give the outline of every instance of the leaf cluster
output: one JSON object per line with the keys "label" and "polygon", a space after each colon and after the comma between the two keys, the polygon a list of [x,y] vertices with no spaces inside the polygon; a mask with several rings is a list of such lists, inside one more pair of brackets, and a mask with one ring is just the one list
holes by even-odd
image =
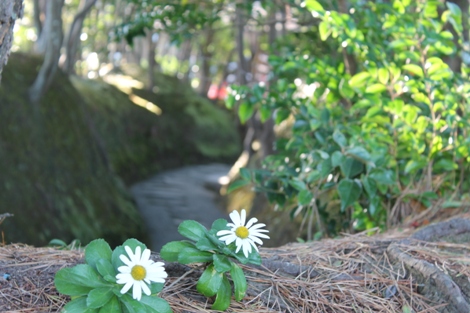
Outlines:
{"label": "leaf cluster", "polygon": [[217,219],[212,225],[211,229],[207,230],[204,226],[197,222],[190,220],[182,222],[178,228],[180,234],[189,239],[189,241],[173,241],[163,246],[160,254],[163,259],[170,262],[178,262],[182,264],[201,263],[205,263],[205,269],[198,281],[197,286],[197,291],[207,297],[215,297],[212,309],[223,311],[229,307],[232,293],[232,288],[228,279],[227,273],[230,273],[230,277],[233,283],[233,292],[236,300],[239,301],[244,298],[247,287],[247,283],[242,269],[234,260],[244,264],[250,263],[260,265],[261,261],[260,255],[255,251],[247,257],[240,251],[236,253],[234,244],[228,246],[218,239],[216,235],[218,231],[228,229],[226,219]]}
{"label": "leaf cluster", "polygon": [[[386,226],[401,204],[414,201],[427,208],[438,197],[454,194],[460,187],[463,191],[464,178],[468,169],[470,143],[468,139],[469,123],[469,96],[468,70],[465,64],[458,70],[451,69],[444,59],[458,56],[458,44],[462,39],[461,12],[456,4],[448,3],[444,9],[440,1],[419,1],[397,0],[388,2],[352,1],[349,13],[323,8],[332,5],[328,1],[305,1],[306,7],[319,22],[308,33],[314,43],[286,45],[282,53],[269,58],[273,74],[267,88],[258,85],[251,88],[234,86],[234,91],[227,100],[227,106],[232,107],[239,101],[238,113],[241,120],[246,121],[258,111],[262,120],[273,119],[276,124],[291,123],[290,134],[280,138],[275,142],[276,154],[265,159],[263,169],[251,171],[241,169],[241,179],[230,186],[230,190],[251,183],[272,202],[291,211],[292,217],[301,214],[307,219],[315,214],[326,226],[319,230],[334,234],[340,231],[353,229],[360,230]],[[453,27],[455,34],[449,31],[449,24]]]}
{"label": "leaf cluster", "polygon": [[142,295],[140,302],[135,300],[128,294],[121,294],[120,290],[124,286],[116,284],[116,279],[117,269],[125,264],[120,260],[119,256],[125,254],[124,246],[128,246],[134,251],[137,246],[141,246],[142,251],[147,247],[135,239],[129,239],[124,242],[123,246],[118,246],[112,251],[108,243],[102,239],[96,239],[88,244],[85,250],[85,259],[86,263],[77,265],[71,268],[65,268],[58,271],[54,280],[57,290],[61,293],[72,297],[72,301],[66,304],[64,308],[64,312],[75,313],[113,313],[117,312],[130,313],[144,312],[153,313],[171,313],[172,311],[166,300],[154,296],[163,289],[163,284],[159,283],[154,283],[149,286],[152,296]]}

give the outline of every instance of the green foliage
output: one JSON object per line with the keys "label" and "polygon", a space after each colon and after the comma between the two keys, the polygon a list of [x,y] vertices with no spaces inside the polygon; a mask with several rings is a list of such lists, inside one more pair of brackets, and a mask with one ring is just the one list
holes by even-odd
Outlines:
{"label": "green foliage", "polygon": [[[320,218],[324,226],[317,230],[335,234],[344,229],[366,230],[377,226],[385,227],[386,223],[400,216],[390,216],[394,207],[413,199],[428,207],[437,196],[449,196],[461,187],[468,172],[470,142],[468,138],[470,85],[468,81],[467,68],[463,64],[461,73],[452,70],[444,61],[444,57],[455,57],[457,50],[452,33],[445,26],[451,24],[461,42],[461,13],[456,5],[448,2],[446,10],[438,1],[392,1],[388,3],[365,1],[351,1],[350,15],[326,8],[330,2],[309,0],[304,3],[320,23],[305,33],[296,34],[300,41],[286,42],[280,55],[269,57],[274,76],[268,88],[235,86],[227,102],[230,107],[235,107],[236,99],[240,99],[239,114],[243,122],[258,110],[266,118],[273,117],[276,124],[291,123],[290,134],[279,138],[276,143],[276,154],[266,158],[262,169],[240,172],[241,179],[233,184],[229,191],[251,183],[272,202],[291,211],[292,215],[304,214],[306,218],[312,214]],[[439,17],[438,9],[445,9]]]}
{"label": "green foliage", "polygon": [[138,245],[142,250],[147,249],[145,245],[135,239],[129,239],[125,241],[123,245],[116,247],[113,252],[108,243],[102,239],[98,239],[89,243],[85,250],[85,258],[86,264],[80,264],[70,268],[65,268],[58,271],[55,276],[54,282],[57,289],[60,293],[71,296],[72,300],[64,308],[64,312],[142,312],[171,313],[172,311],[166,300],[154,296],[163,289],[163,284],[159,283],[150,284],[151,296],[143,295],[139,302],[128,295],[129,291],[125,294],[121,294],[122,285],[116,283],[116,276],[119,267],[125,265],[119,257],[126,254],[124,246],[129,246],[133,252]]}
{"label": "green foliage", "polygon": [[244,264],[251,263],[257,265],[261,265],[261,259],[258,252],[254,251],[246,257],[242,251],[235,253],[237,247],[233,243],[228,246],[217,238],[217,231],[229,229],[225,219],[218,219],[212,224],[212,228],[208,230],[202,225],[195,221],[190,220],[182,222],[177,229],[182,235],[192,241],[176,241],[168,243],[161,248],[160,255],[163,259],[169,262],[178,262],[183,264],[198,263],[206,263],[206,268],[197,283],[197,288],[198,292],[207,297],[217,297],[211,309],[223,311],[229,307],[232,293],[231,286],[227,277],[227,273],[230,273],[231,280],[233,281],[235,299],[241,302],[246,292],[247,286],[246,279],[242,270],[233,260],[236,260]]}

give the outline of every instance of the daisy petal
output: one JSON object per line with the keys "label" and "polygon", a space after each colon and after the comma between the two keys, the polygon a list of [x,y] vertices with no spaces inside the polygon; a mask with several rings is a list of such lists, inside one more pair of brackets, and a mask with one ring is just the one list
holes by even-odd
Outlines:
{"label": "daisy petal", "polygon": [[220,230],[222,231],[218,231],[216,235],[219,236],[227,235],[232,233],[232,231],[228,230]]}
{"label": "daisy petal", "polygon": [[246,212],[244,208],[241,212],[241,215],[240,226],[244,226],[245,225],[246,217]]}
{"label": "daisy petal", "polygon": [[141,247],[139,246],[137,246],[135,252],[135,262],[139,262],[139,264],[142,258],[141,257]]}
{"label": "daisy petal", "polygon": [[245,227],[248,228],[250,228],[253,224],[257,222],[259,220],[256,218],[251,218],[248,222]]}
{"label": "daisy petal", "polygon": [[264,234],[259,233],[255,232],[251,233],[250,234],[250,235],[262,238],[269,239],[270,239],[270,237]]}
{"label": "daisy petal", "polygon": [[140,284],[143,291],[146,295],[150,295],[151,293],[150,289],[149,288],[145,282],[143,281],[141,281]]}
{"label": "daisy petal", "polygon": [[120,266],[118,269],[119,272],[122,273],[128,274],[131,273],[131,267],[129,266]]}
{"label": "daisy petal", "polygon": [[140,283],[136,281],[134,284],[133,289],[133,298],[139,301],[140,301],[142,294],[141,284]]}
{"label": "daisy petal", "polygon": [[234,226],[238,227],[238,226],[242,225],[240,223],[240,216],[238,211],[235,210],[233,211],[229,214],[230,217],[233,222]]}
{"label": "daisy petal", "polygon": [[129,246],[126,246],[124,247],[126,252],[129,257],[129,259],[133,264],[135,261],[135,256],[133,252]]}
{"label": "daisy petal", "polygon": [[129,267],[132,267],[134,264],[134,262],[124,255],[120,255],[119,257],[121,261]]}
{"label": "daisy petal", "polygon": [[258,243],[258,244],[262,245],[263,243],[258,237],[254,236],[250,236],[249,239],[250,239],[254,242]]}
{"label": "daisy petal", "polygon": [[253,230],[260,228],[267,226],[266,225],[262,223],[258,223],[260,224],[253,225],[250,229],[254,229]]}
{"label": "daisy petal", "polygon": [[141,258],[142,262],[144,260],[148,260],[152,262],[152,263],[154,262],[149,259],[151,254],[151,251],[148,249],[144,249],[143,253],[142,254]]}
{"label": "daisy petal", "polygon": [[135,281],[127,281],[127,282],[121,290],[120,293],[123,294],[124,294],[133,286],[134,282]]}

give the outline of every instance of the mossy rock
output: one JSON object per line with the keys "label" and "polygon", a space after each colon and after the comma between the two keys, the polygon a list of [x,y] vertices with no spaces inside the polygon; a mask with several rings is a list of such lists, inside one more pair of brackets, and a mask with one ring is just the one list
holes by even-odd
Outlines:
{"label": "mossy rock", "polygon": [[[156,73],[156,93],[140,88],[128,88],[138,82],[121,70],[115,70],[103,80],[125,87],[127,94],[104,81],[73,78],[72,82],[86,100],[96,128],[108,154],[111,167],[128,183],[133,183],[159,171],[184,165],[214,162],[234,162],[241,149],[240,138],[234,121],[228,112],[196,94],[191,87],[185,85],[176,78]],[[132,102],[130,98],[136,96],[143,101],[148,101],[157,106],[162,112],[158,115]],[[139,71],[135,69],[130,74],[135,74]]]}
{"label": "mossy rock", "polygon": [[142,220],[137,211],[134,204],[121,180],[111,171],[106,151],[93,122],[93,112],[89,111],[85,101],[63,73],[59,72],[39,105],[32,105],[28,99],[28,88],[33,83],[42,59],[18,54],[12,56],[4,70],[0,93],[0,213],[7,212],[15,214],[0,225],[6,242],[20,242],[38,245],[45,245],[52,239],[57,238],[68,242],[77,238],[84,244],[95,238],[102,237],[113,245],[119,244],[129,237],[135,237],[147,242]]}

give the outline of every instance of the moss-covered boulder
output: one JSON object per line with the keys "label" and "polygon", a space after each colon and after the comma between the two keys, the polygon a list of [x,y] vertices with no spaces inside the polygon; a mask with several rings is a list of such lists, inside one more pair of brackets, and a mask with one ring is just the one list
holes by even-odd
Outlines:
{"label": "moss-covered boulder", "polygon": [[[235,123],[228,112],[196,94],[191,87],[185,85],[175,78],[156,73],[156,87],[154,92],[143,89],[143,83],[138,81],[137,68],[130,72],[137,77],[131,76],[121,70],[116,70],[104,77],[104,81],[73,78],[72,82],[86,100],[98,133],[108,154],[111,166],[128,184],[160,171],[184,165],[205,163],[214,161],[221,162],[233,162],[241,150],[240,140]],[[151,109],[157,107],[157,114]]]}
{"label": "moss-covered boulder", "polygon": [[105,149],[93,124],[92,115],[83,99],[65,75],[59,72],[39,106],[32,105],[28,100],[28,88],[35,79],[41,60],[23,55],[12,55],[8,65],[4,70],[0,93],[0,213],[7,212],[15,214],[0,225],[6,242],[21,242],[43,246],[55,237],[67,241],[78,239],[84,243],[98,237],[103,237],[113,244],[119,244],[128,237],[136,237],[146,241],[145,230],[141,219],[121,180],[110,169]]}

